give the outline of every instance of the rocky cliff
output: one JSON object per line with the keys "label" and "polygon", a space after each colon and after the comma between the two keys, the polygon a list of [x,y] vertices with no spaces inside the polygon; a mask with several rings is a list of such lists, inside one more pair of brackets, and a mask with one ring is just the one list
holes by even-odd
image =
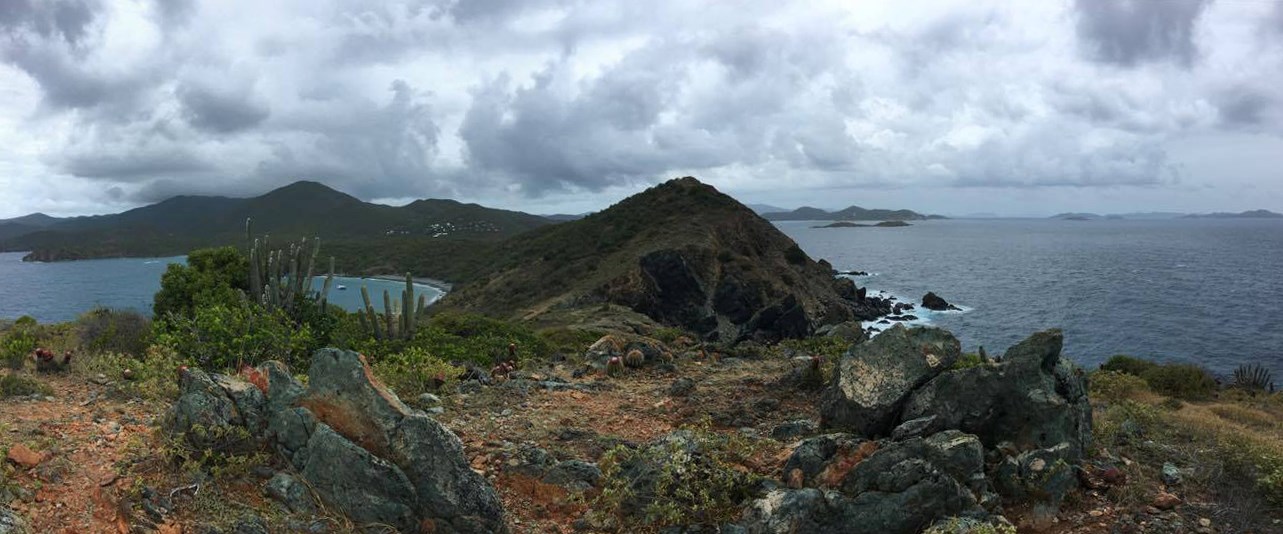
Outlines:
{"label": "rocky cliff", "polygon": [[536,230],[505,243],[489,259],[489,273],[451,294],[442,305],[499,315],[533,319],[563,310],[617,304],[645,315],[661,324],[682,327],[714,340],[756,339],[766,341],[807,336],[820,326],[877,317],[890,312],[889,302],[867,297],[849,280],[836,278],[830,265],[812,260],[793,241],[752,210],[692,177],[672,180],[624,200],[606,210],[578,220]]}

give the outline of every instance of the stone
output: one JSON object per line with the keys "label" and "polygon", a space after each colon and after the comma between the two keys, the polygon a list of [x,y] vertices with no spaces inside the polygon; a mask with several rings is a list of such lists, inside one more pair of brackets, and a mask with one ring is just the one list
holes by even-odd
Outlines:
{"label": "stone", "polygon": [[550,467],[543,478],[543,482],[560,486],[576,491],[586,491],[599,484],[602,476],[600,469],[596,464],[578,460],[567,460]]}
{"label": "stone", "polygon": [[777,489],[751,504],[744,514],[742,524],[749,533],[782,534],[800,532],[906,534],[919,532],[940,519],[961,515],[984,516],[988,513],[979,503],[992,501],[984,474],[983,450],[977,438],[955,431],[945,431],[926,438],[916,438],[901,442],[885,442],[865,458],[851,465],[846,457],[836,456],[832,460],[843,468],[833,473],[836,484],[831,488]]}
{"label": "stone", "polygon": [[17,512],[9,508],[8,503],[0,503],[0,534],[31,534],[30,525]]}
{"label": "stone", "polygon": [[47,455],[42,452],[37,452],[31,449],[25,444],[19,443],[9,448],[7,455],[7,460],[23,468],[28,469],[36,467],[45,461]]}
{"label": "stone", "polygon": [[424,408],[437,406],[441,404],[441,399],[436,395],[429,393],[424,393],[419,395],[416,399],[419,405]]}
{"label": "stone", "polygon": [[800,419],[782,423],[774,427],[771,432],[771,437],[780,441],[786,441],[813,434],[819,431],[819,425],[815,421],[807,419]]}
{"label": "stone", "polygon": [[936,311],[944,311],[957,308],[946,301],[946,300],[932,292],[929,292],[923,296],[921,303],[922,307]]}
{"label": "stone", "polygon": [[691,378],[683,377],[674,381],[670,386],[668,390],[668,395],[672,397],[686,397],[693,393],[696,387],[696,383]]}
{"label": "stone", "polygon": [[196,449],[209,449],[225,452],[247,452],[254,448],[254,440],[236,403],[219,384],[226,382],[225,377],[215,377],[198,368],[185,368],[180,371],[180,396],[165,415],[164,430],[172,436],[179,436]]}
{"label": "stone", "polygon": [[868,437],[881,437],[890,433],[905,403],[916,389],[951,367],[961,354],[960,342],[945,330],[935,328],[895,326],[869,341],[852,347],[838,362],[834,380],[821,397],[821,425],[825,428],[846,430]]}
{"label": "stone", "polygon": [[1183,478],[1180,468],[1169,462],[1165,462],[1162,467],[1161,474],[1164,483],[1168,486],[1175,486],[1181,484]]}
{"label": "stone", "polygon": [[853,435],[842,433],[832,433],[812,437],[801,441],[793,450],[783,467],[786,483],[795,487],[825,485],[832,486],[838,478],[827,472],[831,465],[844,463],[849,464],[857,463],[876,450],[878,444]]}
{"label": "stone", "polygon": [[936,416],[932,415],[902,422],[894,428],[891,434],[892,439],[898,441],[929,434],[934,427]]}
{"label": "stone", "polygon": [[1183,501],[1177,496],[1171,493],[1160,491],[1156,496],[1152,502],[1152,506],[1160,510],[1170,510],[1180,505]]}
{"label": "stone", "polygon": [[264,493],[271,498],[279,502],[292,512],[310,514],[316,512],[316,506],[307,487],[291,475],[284,473],[275,473],[264,485]]}
{"label": "stone", "polygon": [[835,325],[827,331],[826,336],[840,339],[853,345],[863,342],[867,339],[867,334],[864,330],[859,322],[846,322]]}
{"label": "stone", "polygon": [[[1000,363],[950,371],[939,375],[914,391],[903,407],[902,419],[936,416],[935,428],[956,429],[978,436],[988,449],[1001,449],[1007,458],[1002,462],[1008,477],[1019,477],[1024,480],[1006,479],[997,484],[1000,490],[1016,498],[1039,498],[1054,508],[1077,479],[1072,473],[1055,470],[1056,476],[1048,477],[1046,472],[1036,473],[1028,469],[1034,459],[1040,459],[1048,466],[1078,466],[1091,446],[1091,408],[1086,391],[1086,382],[1083,372],[1060,355],[1064,337],[1058,329],[1036,333],[1008,350]],[[1040,490],[1030,485],[1044,484]]]}

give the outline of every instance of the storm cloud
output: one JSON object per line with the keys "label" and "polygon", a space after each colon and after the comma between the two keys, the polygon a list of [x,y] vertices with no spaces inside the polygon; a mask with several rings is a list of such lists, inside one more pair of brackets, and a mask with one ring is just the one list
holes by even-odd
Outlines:
{"label": "storm cloud", "polygon": [[1283,188],[1268,177],[1283,161],[1244,163],[1233,179],[1197,172],[1200,151],[1229,161],[1245,135],[1255,150],[1280,143],[1283,64],[1283,6],[1197,0],[1067,0],[1031,3],[939,0],[858,3],[539,1],[181,0],[8,0],[0,11],[0,183],[10,216],[41,209],[107,211],[183,193],[250,195],[300,179],[317,180],[369,200],[446,196],[507,207],[569,211],[597,208],[631,191],[677,175],[694,174],[750,201],[847,205],[862,197],[898,202],[911,193],[922,211],[949,211],[958,191],[981,190],[998,205],[953,211],[1002,211],[1030,201],[1147,196],[1168,203],[1233,202],[1244,186],[1283,204]]}

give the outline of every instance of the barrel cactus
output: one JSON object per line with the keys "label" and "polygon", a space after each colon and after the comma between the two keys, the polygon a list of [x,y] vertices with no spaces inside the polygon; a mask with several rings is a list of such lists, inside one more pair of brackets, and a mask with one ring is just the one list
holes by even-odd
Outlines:
{"label": "barrel cactus", "polygon": [[607,360],[606,369],[607,375],[613,377],[621,376],[623,373],[625,368],[624,363],[622,358],[618,356],[612,356]]}
{"label": "barrel cactus", "polygon": [[634,349],[625,354],[623,363],[628,367],[633,368],[641,368],[645,362],[644,354],[639,349]]}

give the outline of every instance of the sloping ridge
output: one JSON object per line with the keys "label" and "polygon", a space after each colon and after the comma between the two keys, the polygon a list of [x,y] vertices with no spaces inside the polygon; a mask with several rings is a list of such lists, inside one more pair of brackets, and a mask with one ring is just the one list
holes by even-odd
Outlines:
{"label": "sloping ridge", "polygon": [[778,339],[807,336],[818,326],[886,314],[885,301],[865,298],[849,280],[835,278],[830,266],[813,261],[788,237],[744,205],[689,176],[665,182],[582,219],[542,228],[509,240],[490,252],[486,273],[447,296],[442,306],[529,319],[560,310],[618,303],[664,324],[686,328],[711,339]]}

